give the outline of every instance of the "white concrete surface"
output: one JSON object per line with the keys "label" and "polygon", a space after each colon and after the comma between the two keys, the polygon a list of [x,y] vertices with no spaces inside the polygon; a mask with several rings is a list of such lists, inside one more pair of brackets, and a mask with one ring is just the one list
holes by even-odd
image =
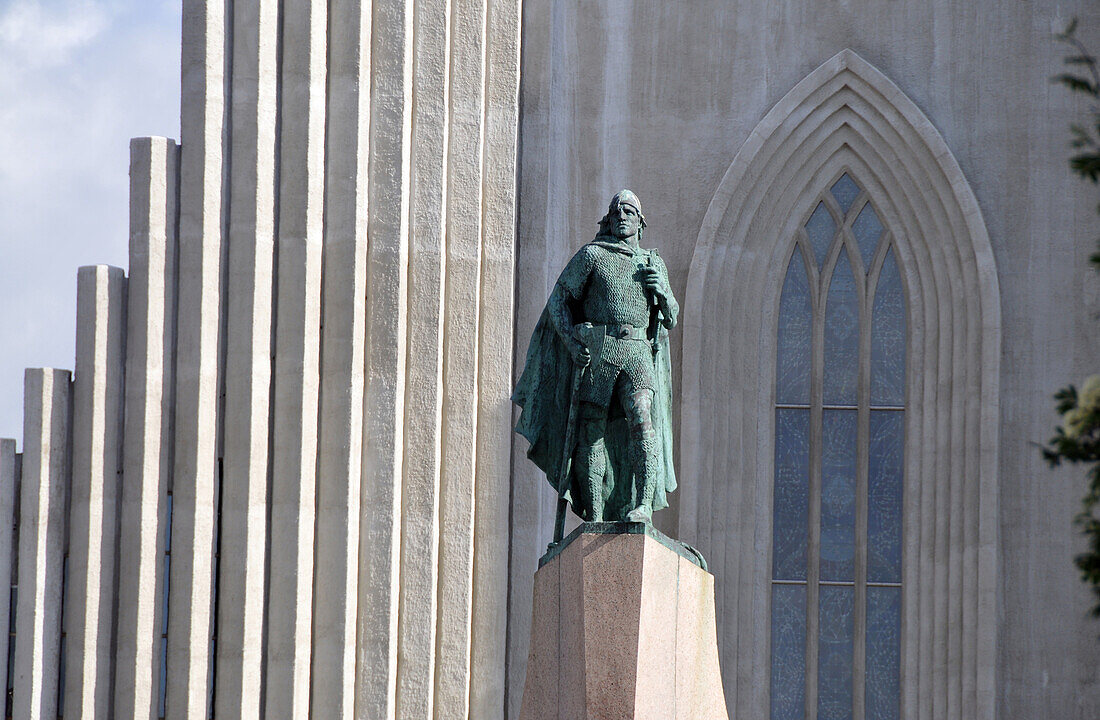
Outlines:
{"label": "white concrete surface", "polygon": [[169,483],[171,471],[175,335],[175,302],[178,145],[165,138],[139,138],[131,141],[130,193],[131,198],[129,278],[127,284],[126,378],[119,544],[119,574],[114,708],[117,717],[157,718],[162,668],[161,636],[165,623],[163,597],[166,590],[163,560],[169,531]]}
{"label": "white concrete surface", "polygon": [[274,267],[276,220],[276,143],[279,23],[277,0],[245,0],[233,3],[231,77],[230,84],[232,141],[230,151],[228,250],[224,423],[217,575],[217,616],[215,716],[231,715],[259,720],[263,704],[263,645],[269,473]]}
{"label": "white concrete surface", "polygon": [[[14,546],[13,528],[16,516],[18,496],[16,490],[20,471],[15,439],[0,439],[0,617],[11,617],[11,589],[18,548]],[[2,677],[8,677],[9,654],[11,637],[9,633],[0,638],[0,668],[3,672]],[[4,594],[3,589],[9,590]]]}
{"label": "white concrete surface", "polygon": [[67,525],[66,508],[70,470],[71,374],[67,370],[27,369],[24,381],[25,413],[24,417],[22,483],[18,559],[20,582],[15,621],[16,642],[13,687],[13,716],[33,720],[53,720],[58,714],[63,568]]}
{"label": "white concrete surface", "polygon": [[183,1],[182,72],[177,331],[175,355],[173,506],[172,530],[175,549],[170,573],[169,610],[167,717],[171,720],[206,720],[214,601],[214,542],[219,463],[219,394],[221,390],[223,286],[227,249],[223,233],[224,213],[223,180],[228,153],[226,131],[227,94],[225,68],[229,23],[224,4],[202,0]]}
{"label": "white concrete surface", "polygon": [[126,279],[123,269],[102,265],[78,269],[76,360],[73,385],[72,462],[69,490],[68,569],[64,592],[63,628],[66,638],[65,662],[64,715],[70,718],[107,718],[112,716],[111,671],[115,638],[120,479],[122,471],[126,310]]}
{"label": "white concrete surface", "polygon": [[413,5],[401,0],[377,0],[371,4],[372,22],[371,76],[369,210],[367,219],[366,358],[363,439],[363,469],[360,509],[356,692],[356,716],[389,717],[396,715],[398,607],[400,582],[401,524],[407,334],[409,227],[413,85]]}
{"label": "white concrete surface", "polygon": [[363,416],[366,327],[366,272],[370,98],[369,83],[360,82],[360,73],[370,67],[371,7],[357,0],[333,0],[330,9],[326,167],[325,223],[323,245],[321,412],[318,433],[316,556],[325,560],[315,564],[314,585],[327,591],[314,594],[311,704],[316,714],[337,719],[354,717],[359,562],[358,552],[360,492],[363,466]]}
{"label": "white concrete surface", "polygon": [[277,282],[273,391],[272,450],[267,635],[265,666],[265,716],[272,719],[309,716],[311,635],[313,592],[317,465],[325,142],[325,78],[327,14],[325,4],[293,0],[282,3],[282,45],[297,50],[283,54],[281,71],[279,224],[277,243]]}

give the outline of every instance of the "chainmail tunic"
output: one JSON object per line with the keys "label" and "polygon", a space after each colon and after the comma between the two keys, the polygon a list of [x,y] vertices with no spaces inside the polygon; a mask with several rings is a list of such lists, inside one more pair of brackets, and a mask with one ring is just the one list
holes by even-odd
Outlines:
{"label": "chainmail tunic", "polygon": [[[624,244],[623,251],[610,249],[600,244],[591,243],[581,248],[562,273],[558,282],[572,299],[577,300],[582,317],[571,317],[573,324],[589,322],[595,325],[629,325],[646,331],[650,323],[651,303],[642,285],[638,270],[648,264],[657,269],[667,282],[667,270],[656,252],[641,250],[635,254]],[[584,375],[580,391],[580,400],[607,407],[610,403],[618,380],[628,394],[654,388],[654,361],[651,341],[636,339],[623,339],[607,336],[597,352],[593,352],[592,363]]]}

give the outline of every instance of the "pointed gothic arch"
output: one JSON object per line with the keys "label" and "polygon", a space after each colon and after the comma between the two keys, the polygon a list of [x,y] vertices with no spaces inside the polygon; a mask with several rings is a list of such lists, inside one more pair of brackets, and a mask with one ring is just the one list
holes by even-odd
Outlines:
{"label": "pointed gothic arch", "polygon": [[823,189],[845,170],[858,177],[893,236],[908,304],[904,484],[901,717],[992,720],[995,710],[999,386],[1000,299],[993,253],[976,199],[946,143],[927,118],[889,79],[851,50],[843,50],[811,73],[780,100],[751,133],[718,186],[704,219],[689,273],[684,329],[681,463],[685,482],[678,521],[682,537],[706,552],[719,578],[719,638],[726,691],[733,715],[768,716],[770,564],[777,317],[780,291],[797,232]]}

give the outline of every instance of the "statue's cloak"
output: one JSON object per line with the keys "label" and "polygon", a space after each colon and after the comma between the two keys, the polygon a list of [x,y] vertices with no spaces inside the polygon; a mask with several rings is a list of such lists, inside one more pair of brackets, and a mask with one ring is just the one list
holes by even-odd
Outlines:
{"label": "statue's cloak", "polygon": [[[547,479],[556,492],[562,465],[571,398],[573,363],[569,351],[553,327],[545,307],[533,333],[527,353],[523,372],[512,397],[513,402],[520,406],[521,412],[515,429],[529,441],[528,457],[546,473]],[[654,511],[668,506],[667,494],[677,487],[674,469],[671,409],[671,370],[667,329],[660,323],[650,323],[657,328],[656,351],[653,355],[655,383],[651,422],[658,437],[659,471],[653,502]],[[604,482],[605,520],[621,520],[639,504],[628,452],[629,433],[626,421],[617,399],[613,398],[605,438],[608,460]],[[565,495],[571,506],[579,494],[577,476],[573,470]],[[574,513],[586,520],[581,508],[573,506]],[[592,362],[600,361],[594,355]]]}

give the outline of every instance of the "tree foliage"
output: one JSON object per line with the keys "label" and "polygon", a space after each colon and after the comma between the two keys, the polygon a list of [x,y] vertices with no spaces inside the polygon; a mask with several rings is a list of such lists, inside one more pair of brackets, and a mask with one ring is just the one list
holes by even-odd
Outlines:
{"label": "tree foliage", "polygon": [[[1090,585],[1097,599],[1091,613],[1100,618],[1100,481],[1100,375],[1093,375],[1084,382],[1080,392],[1072,385],[1062,389],[1054,396],[1062,422],[1042,451],[1045,459],[1053,467],[1065,462],[1086,467],[1087,489],[1075,522],[1087,539],[1087,550],[1075,557],[1075,564],[1081,572],[1083,581]],[[1054,78],[1055,82],[1088,98],[1088,123],[1071,125],[1071,146],[1074,152],[1069,161],[1071,171],[1095,184],[1100,183],[1100,77],[1096,59],[1076,36],[1077,21],[1073,20],[1063,33],[1056,35],[1057,39],[1071,48],[1071,54],[1063,60],[1070,69]],[[1100,271],[1100,242],[1097,250],[1088,260]]]}

